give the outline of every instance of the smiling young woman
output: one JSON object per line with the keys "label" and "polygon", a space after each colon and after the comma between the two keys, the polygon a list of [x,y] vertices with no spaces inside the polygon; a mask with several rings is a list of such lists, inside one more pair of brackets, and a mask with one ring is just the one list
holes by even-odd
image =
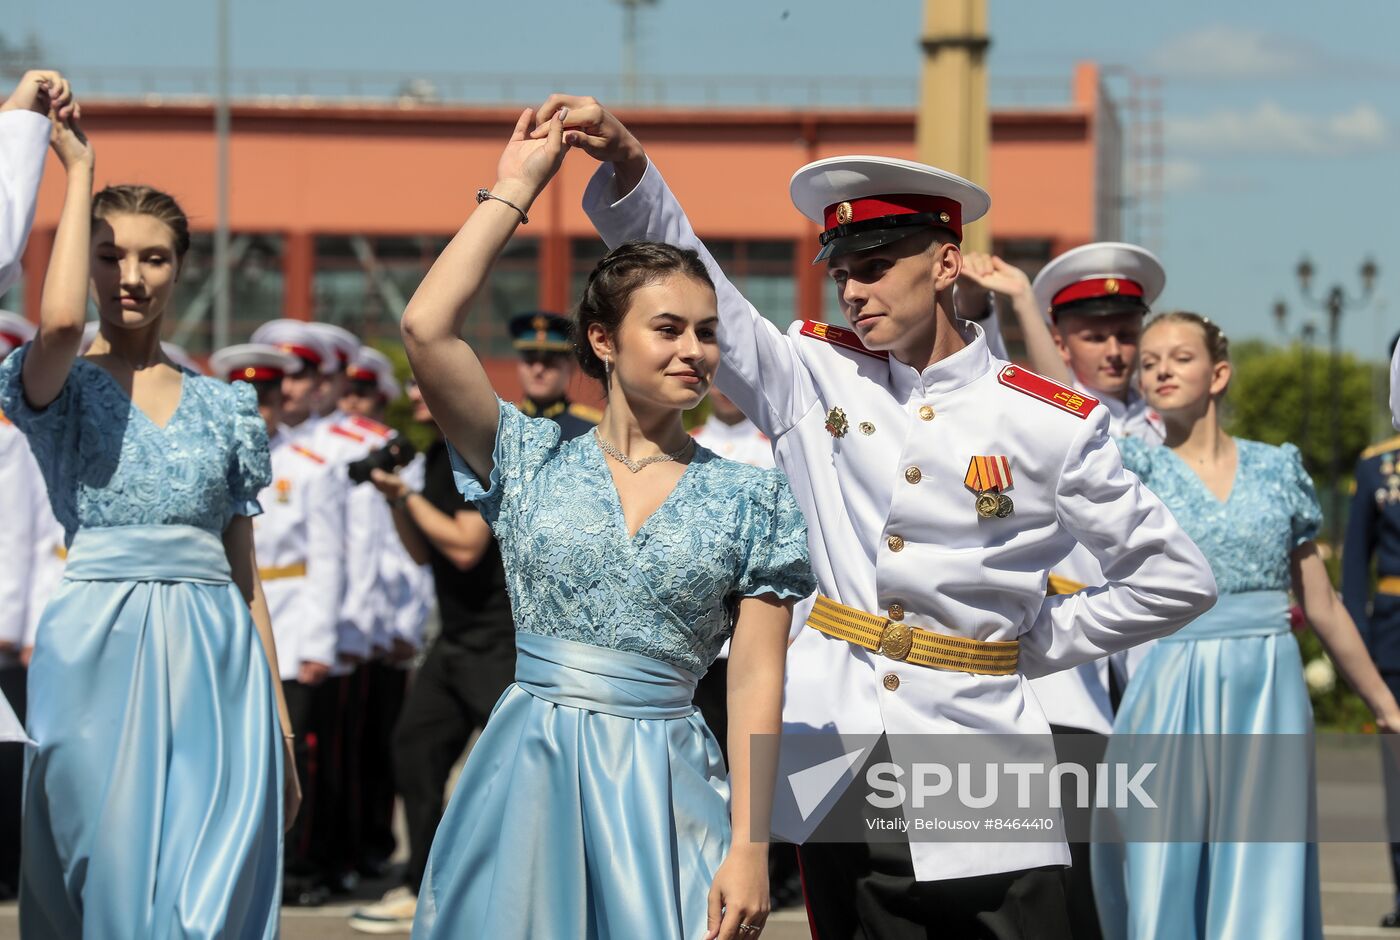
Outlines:
{"label": "smiling young woman", "polygon": [[[115,186],[91,197],[95,157],[76,121],[54,117],[51,142],[67,174],[67,191],[41,301],[37,338],[0,364],[0,408],[28,438],[69,545],[65,578],[41,617],[30,667],[28,727],[36,743],[26,781],[20,920],[24,936],[277,936],[281,825],[295,814],[300,798],[295,772],[285,758],[290,730],[253,551],[251,517],[260,512],[256,494],[270,481],[267,435],[250,385],[227,385],[172,365],[160,346],[160,332],[189,239],[187,222],[173,198],[145,186]],[[89,291],[100,311],[101,353],[78,357]]]}
{"label": "smiling young woman", "polygon": [[[516,675],[471,754],[437,834],[416,909],[415,937],[613,937],[754,939],[768,911],[767,840],[752,838],[750,812],[765,812],[774,786],[771,772],[750,771],[749,735],[778,732],[785,652],[792,602],[812,591],[804,521],[782,474],[727,461],[693,444],[681,416],[705,397],[719,362],[715,287],[695,253],[650,241],[620,246],[593,270],[576,315],[574,342],[582,370],[605,384],[608,404],[596,431],[563,442],[558,424],[499,401],[460,328],[495,259],[564,159],[561,121],[550,121],[536,140],[530,111],[523,113],[499,162],[498,179],[425,278],[402,317],[406,349],[424,396],[450,443],[458,487],[480,509],[500,543],[518,630]],[[692,704],[695,685],[732,633],[729,669],[731,775],[727,777],[719,746]]]}

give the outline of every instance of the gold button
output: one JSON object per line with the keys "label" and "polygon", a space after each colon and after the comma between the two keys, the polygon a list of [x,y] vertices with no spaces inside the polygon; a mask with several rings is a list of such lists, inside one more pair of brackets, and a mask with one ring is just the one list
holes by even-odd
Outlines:
{"label": "gold button", "polygon": [[925,405],[920,407],[918,414],[923,421],[931,421],[935,416],[935,411],[930,405]]}
{"label": "gold button", "polygon": [[890,691],[896,691],[900,685],[900,679],[896,674],[890,673],[883,676],[883,684],[886,689]]}
{"label": "gold button", "polygon": [[903,538],[896,535],[892,535],[887,540],[887,544],[890,551],[895,552],[902,551],[905,543]]}
{"label": "gold button", "polygon": [[894,621],[902,621],[905,615],[905,611],[901,604],[893,603],[887,607],[887,618]]}
{"label": "gold button", "polygon": [[858,429],[863,435],[868,436],[873,435],[876,429],[872,422],[864,421],[858,425]]}
{"label": "gold button", "polygon": [[920,469],[917,467],[909,467],[905,472],[905,478],[908,483],[913,484],[919,483],[922,477]]}

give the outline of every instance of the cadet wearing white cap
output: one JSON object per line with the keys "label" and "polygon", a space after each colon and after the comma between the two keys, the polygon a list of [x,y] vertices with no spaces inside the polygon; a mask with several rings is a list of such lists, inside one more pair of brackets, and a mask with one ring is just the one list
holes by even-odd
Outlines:
{"label": "cadet wearing white cap", "polygon": [[[962,226],[985,213],[990,199],[978,186],[932,167],[881,157],[835,157],[800,168],[790,190],[799,211],[822,227],[821,251],[855,332],[821,323],[795,323],[785,335],[756,311],[724,277],[636,139],[592,100],[554,96],[536,115],[542,122],[566,106],[566,139],[605,160],[584,194],[585,207],[608,245],[641,238],[697,249],[716,283],[723,359],[716,382],[770,438],[810,523],[812,562],[820,583],[816,609],[789,649],[784,719],[786,731],[849,734],[1044,733],[1049,730],[1026,679],[1079,664],[1178,628],[1211,605],[1216,592],[1209,566],[1166,509],[1124,469],[1108,433],[1108,414],[1093,399],[991,356],[980,326],[955,320],[951,308]],[[819,937],[923,937],[935,923],[953,936],[1067,936],[1059,871],[1070,859],[1064,843],[898,843],[861,846],[806,844],[801,849],[809,911]],[[1070,598],[1045,597],[1047,570],[1079,540],[1102,560],[1109,583]],[[957,886],[916,885],[955,879]]]}

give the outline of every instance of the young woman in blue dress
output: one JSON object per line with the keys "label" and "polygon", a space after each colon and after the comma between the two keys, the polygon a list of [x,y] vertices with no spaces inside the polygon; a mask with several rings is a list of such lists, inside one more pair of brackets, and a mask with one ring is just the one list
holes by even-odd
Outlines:
{"label": "young woman in blue dress", "polygon": [[[1217,325],[1194,313],[1158,315],[1141,336],[1139,382],[1149,405],[1166,420],[1165,446],[1152,446],[1135,439],[1119,440],[1125,465],[1159,496],[1209,560],[1221,594],[1213,609],[1177,633],[1156,642],[1135,671],[1117,713],[1107,761],[1119,760],[1140,742],[1176,741],[1190,747],[1193,735],[1290,735],[1303,742],[1312,730],[1312,713],[1297,644],[1291,634],[1288,610],[1290,589],[1341,673],[1369,706],[1383,732],[1400,731],[1400,708],[1369,658],[1356,628],[1333,588],[1315,541],[1322,515],[1298,450],[1229,436],[1220,425],[1220,407],[1232,377],[1227,340]],[[1302,840],[1267,842],[1244,822],[1263,804],[1287,802],[1282,794],[1292,786],[1296,804],[1312,803],[1312,782],[1293,760],[1278,775],[1241,775],[1239,762],[1211,765],[1207,782],[1215,821],[1249,841],[1147,841],[1095,844],[1092,868],[1104,934],[1110,938],[1322,938],[1316,845]],[[1290,753],[1286,742],[1260,755]],[[1176,791],[1183,794],[1201,782],[1193,777]],[[1246,739],[1232,738],[1233,755]]]}
{"label": "young woman in blue dress", "polygon": [[[481,508],[502,549],[517,627],[516,683],[507,688],[469,759],[435,841],[418,904],[414,937],[537,937],[755,940],[768,914],[766,819],[774,782],[772,761],[751,762],[750,736],[778,734],[785,652],[792,602],[813,590],[802,515],[781,473],[724,460],[693,443],[681,415],[704,398],[718,364],[716,295],[698,256],[666,245],[634,242],[607,255],[593,271],[578,310],[575,342],[583,370],[605,383],[608,404],[596,431],[563,443],[554,421],[528,418],[497,397],[474,350],[461,339],[463,323],[495,260],[565,158],[561,116],[532,140],[533,111],[523,112],[497,167],[497,180],[425,278],[405,312],[402,328],[413,371],[453,450],[458,486]],[[732,632],[728,672],[731,773],[692,701],[695,685]]]}
{"label": "young woman in blue dress", "polygon": [[[258,583],[250,517],[260,512],[256,497],[270,479],[267,437],[251,385],[227,385],[174,366],[161,350],[160,333],[189,240],[187,220],[171,197],[145,186],[112,186],[93,196],[94,156],[74,117],[53,122],[52,146],[67,174],[65,199],[43,291],[37,336],[0,366],[0,408],[29,439],[70,547],[64,579],[41,618],[30,668],[28,730],[37,745],[28,757],[19,920],[24,937],[276,937],[278,928],[282,827],[296,812],[299,798],[270,626]],[[104,342],[100,356],[78,357],[89,291],[97,302]]]}

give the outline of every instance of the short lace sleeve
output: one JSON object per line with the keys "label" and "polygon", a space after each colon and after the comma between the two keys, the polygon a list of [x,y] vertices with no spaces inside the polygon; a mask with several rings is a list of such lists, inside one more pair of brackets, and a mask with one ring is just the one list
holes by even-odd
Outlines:
{"label": "short lace sleeve", "polygon": [[[257,516],[263,511],[256,497],[269,484],[272,477],[266,424],[258,411],[256,391],[250,383],[236,382],[231,387],[234,406],[232,451],[230,455],[228,476],[229,502],[229,515]],[[192,381],[188,374],[184,380]]]}
{"label": "short lace sleeve", "polygon": [[1148,482],[1151,476],[1151,470],[1150,451],[1152,446],[1140,439],[1132,437],[1120,437],[1114,439],[1120,451],[1123,466],[1141,479],[1144,483]]}
{"label": "short lace sleeve", "polygon": [[1286,468],[1287,478],[1284,482],[1288,507],[1291,513],[1291,525],[1292,547],[1296,548],[1316,538],[1321,526],[1322,514],[1313,482],[1303,465],[1300,452],[1293,444],[1282,444],[1279,449]]}
{"label": "short lace sleeve", "polygon": [[448,449],[454,480],[463,497],[476,505],[488,523],[493,525],[520,488],[558,447],[561,440],[561,430],[558,423],[550,419],[531,419],[510,403],[500,401],[497,433],[493,457],[493,468],[485,487],[463,457],[449,444]]}
{"label": "short lace sleeve", "polygon": [[62,450],[64,434],[76,429],[77,422],[70,422],[70,416],[75,413],[82,364],[75,361],[66,382],[57,397],[43,409],[36,409],[30,406],[25,396],[22,381],[23,362],[31,346],[27,344],[0,362],[0,411],[22,432],[27,436],[37,458],[44,462],[41,452],[51,456],[56,449]]}
{"label": "short lace sleeve", "polygon": [[776,595],[781,599],[802,598],[814,592],[816,584],[809,562],[806,522],[785,477],[779,470],[766,470],[764,476],[766,485],[750,502],[741,535],[747,547],[744,569],[736,589],[740,596]]}

